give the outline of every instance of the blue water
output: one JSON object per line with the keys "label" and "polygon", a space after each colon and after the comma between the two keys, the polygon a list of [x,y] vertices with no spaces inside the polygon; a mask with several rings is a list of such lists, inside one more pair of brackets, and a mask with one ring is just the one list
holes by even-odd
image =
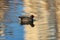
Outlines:
{"label": "blue water", "polygon": [[[6,40],[24,40],[24,26],[19,24],[19,22],[18,17],[22,15],[24,15],[23,10],[24,9],[23,5],[23,1],[21,0],[15,0],[17,3],[16,5],[14,2],[14,0],[11,0],[9,2],[9,8],[5,15],[5,24],[6,28],[5,31],[6,37],[5,35]],[[9,35],[8,31],[9,32],[12,31],[13,33],[13,35]]]}

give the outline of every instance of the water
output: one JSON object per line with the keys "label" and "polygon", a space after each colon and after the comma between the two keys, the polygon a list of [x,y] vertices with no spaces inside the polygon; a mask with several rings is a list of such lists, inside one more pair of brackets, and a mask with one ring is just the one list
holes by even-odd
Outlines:
{"label": "water", "polygon": [[[24,26],[20,25],[19,22],[18,17],[24,14],[23,11],[23,7],[24,9],[23,5],[23,1],[21,0],[9,0],[8,3],[8,8],[6,12],[5,10],[4,21],[4,25],[6,26],[5,31],[5,37],[4,35],[5,40],[24,40]],[[12,32],[12,35],[9,34],[9,32]]]}

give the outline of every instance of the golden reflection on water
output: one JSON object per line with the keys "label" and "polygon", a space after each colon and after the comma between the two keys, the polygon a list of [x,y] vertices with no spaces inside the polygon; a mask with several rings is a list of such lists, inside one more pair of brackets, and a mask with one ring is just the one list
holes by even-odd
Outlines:
{"label": "golden reflection on water", "polygon": [[0,21],[3,21],[1,19],[3,19],[3,14],[4,16],[5,11],[7,11],[8,7],[8,1],[0,0],[0,17]]}
{"label": "golden reflection on water", "polygon": [[4,15],[8,8],[8,2],[9,4],[8,0],[0,0],[0,36],[5,36],[4,31],[5,25],[3,24],[4,20],[2,19],[4,19]]}

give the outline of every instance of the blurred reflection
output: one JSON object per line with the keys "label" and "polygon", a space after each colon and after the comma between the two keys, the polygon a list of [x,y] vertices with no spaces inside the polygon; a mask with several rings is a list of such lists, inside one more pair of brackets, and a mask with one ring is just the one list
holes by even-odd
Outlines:
{"label": "blurred reflection", "polygon": [[8,0],[7,1],[1,0],[0,1],[0,22],[2,22],[4,17],[5,11],[7,11],[8,7]]}
{"label": "blurred reflection", "polygon": [[[5,27],[4,32],[6,40],[24,40],[24,36],[23,38],[24,34],[24,27],[18,23],[18,17],[24,14],[23,11],[23,1],[21,0],[1,0],[0,3],[1,3],[0,8],[0,16],[1,14],[0,18],[0,22],[3,24],[4,24]],[[11,37],[14,36],[14,38]],[[12,31],[12,29],[13,29],[13,30]],[[10,36],[11,35],[13,36]]]}
{"label": "blurred reflection", "polygon": [[8,6],[9,2],[8,1],[10,0],[0,0],[0,40],[5,40],[5,39],[4,35],[5,37],[5,32],[4,34],[5,30],[4,19],[5,12],[8,10]]}

